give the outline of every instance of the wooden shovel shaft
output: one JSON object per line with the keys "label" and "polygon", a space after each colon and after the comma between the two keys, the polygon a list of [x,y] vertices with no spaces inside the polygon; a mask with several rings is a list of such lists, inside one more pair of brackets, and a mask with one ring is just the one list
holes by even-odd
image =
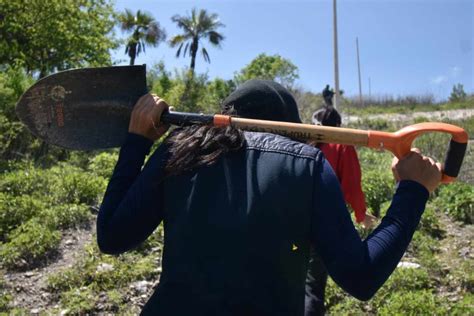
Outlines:
{"label": "wooden shovel shaft", "polygon": [[[312,140],[324,143],[334,143],[361,146],[368,146],[368,132],[362,130],[343,128],[320,126],[305,124],[282,122],[260,120],[232,117],[230,119],[230,125],[243,130],[259,132],[265,132],[277,134],[300,140]],[[217,118],[217,124],[221,123],[222,118]]]}

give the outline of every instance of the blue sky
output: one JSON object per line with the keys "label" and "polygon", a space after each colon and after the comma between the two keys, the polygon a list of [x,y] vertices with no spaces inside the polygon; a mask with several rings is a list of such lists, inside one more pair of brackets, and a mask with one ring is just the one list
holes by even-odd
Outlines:
{"label": "blue sky", "polygon": [[[338,0],[338,13],[340,86],[349,96],[358,94],[357,62],[355,40],[359,37],[360,55],[362,74],[362,88],[365,95],[369,93],[368,83],[370,78],[372,95],[421,95],[431,93],[439,99],[447,98],[454,83],[462,83],[466,91],[474,94],[474,55],[473,51],[474,31],[474,1],[470,0],[392,0],[359,1],[355,0]],[[168,38],[180,32],[170,20],[174,14],[185,15],[194,7],[218,14],[225,27],[221,31],[226,37],[220,50],[205,44],[211,58],[211,64],[206,64],[200,55],[195,69],[200,73],[207,72],[210,78],[218,77],[229,79],[260,53],[277,54],[292,61],[299,69],[298,85],[308,90],[320,92],[326,83],[333,85],[332,0],[316,1],[225,0],[215,1],[186,1],[116,0],[116,8],[121,11],[125,8],[148,11],[167,30]],[[160,60],[164,61],[168,69],[179,68],[189,65],[189,58],[175,58],[175,52],[165,42],[155,48],[149,47],[144,55],[139,55],[136,64],[146,63],[149,67]],[[128,59],[122,48],[114,53],[115,60],[123,60],[122,64],[128,64]]]}

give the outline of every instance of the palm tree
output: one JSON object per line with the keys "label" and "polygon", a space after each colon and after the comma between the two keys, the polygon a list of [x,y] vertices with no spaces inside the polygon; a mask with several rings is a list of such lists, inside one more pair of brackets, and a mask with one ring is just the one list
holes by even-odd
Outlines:
{"label": "palm tree", "polygon": [[125,12],[119,15],[119,19],[122,31],[132,32],[132,35],[128,38],[125,50],[125,52],[130,58],[130,65],[134,65],[135,60],[143,50],[145,53],[145,46],[148,45],[155,47],[161,42],[165,40],[166,36],[165,30],[161,28],[158,22],[149,14],[138,10],[136,16],[130,9],[125,9]]}
{"label": "palm tree", "polygon": [[[220,47],[220,43],[224,40],[224,36],[216,31],[220,27],[226,26],[220,22],[217,14],[210,14],[205,10],[201,10],[197,12],[196,8],[192,8],[191,16],[182,16],[176,15],[172,17],[172,21],[176,23],[178,27],[184,31],[183,33],[175,36],[170,40],[170,46],[175,47],[179,45],[178,49],[176,53],[176,57],[180,57],[181,51],[184,58],[188,51],[191,58],[190,68],[192,73],[194,73],[196,57],[199,47],[200,40],[204,38],[208,40],[213,46]],[[205,61],[210,63],[210,58],[206,48],[202,47],[202,54]]]}

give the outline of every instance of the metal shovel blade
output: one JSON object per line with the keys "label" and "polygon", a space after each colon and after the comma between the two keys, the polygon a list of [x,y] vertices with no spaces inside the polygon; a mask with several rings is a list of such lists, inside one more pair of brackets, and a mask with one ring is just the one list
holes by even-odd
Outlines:
{"label": "metal shovel blade", "polygon": [[33,134],[48,143],[70,149],[87,150],[118,147],[124,142],[127,132],[131,111],[138,98],[147,93],[146,80],[146,66],[121,66],[97,68],[89,68],[70,70],[57,73],[44,78],[38,81],[24,93],[18,102],[16,108],[17,115]]}

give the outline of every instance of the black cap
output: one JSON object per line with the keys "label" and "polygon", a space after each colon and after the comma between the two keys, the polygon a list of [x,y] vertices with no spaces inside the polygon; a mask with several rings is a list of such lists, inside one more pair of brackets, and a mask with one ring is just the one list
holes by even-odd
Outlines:
{"label": "black cap", "polygon": [[251,79],[240,86],[223,101],[222,107],[225,112],[231,112],[241,117],[247,118],[278,121],[301,123],[297,106],[296,101],[288,90],[276,82],[267,80]]}

